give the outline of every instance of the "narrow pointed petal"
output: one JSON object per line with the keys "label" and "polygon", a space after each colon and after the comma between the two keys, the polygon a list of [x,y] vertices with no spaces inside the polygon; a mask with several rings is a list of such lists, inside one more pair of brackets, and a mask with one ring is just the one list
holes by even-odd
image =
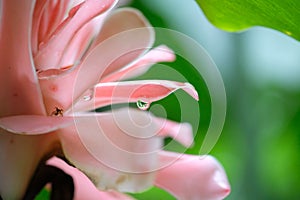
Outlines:
{"label": "narrow pointed petal", "polygon": [[156,169],[158,165],[157,154],[160,150],[162,143],[161,137],[154,137],[158,134],[159,129],[153,121],[150,115],[143,111],[128,109],[124,109],[105,114],[95,114],[94,116],[90,114],[82,116],[76,116],[76,127],[69,127],[62,130],[59,134],[61,138],[63,150],[66,157],[69,161],[84,173],[92,180],[96,187],[103,190],[112,189],[124,192],[135,192],[142,191],[152,186]]}
{"label": "narrow pointed petal", "polygon": [[159,62],[171,62],[175,60],[175,56],[173,51],[167,47],[163,45],[161,45],[151,50],[136,60],[124,67],[119,69],[120,70],[113,71],[102,78],[100,82],[110,82],[115,81],[122,80],[135,77],[140,75],[146,72],[151,66],[152,65]]}
{"label": "narrow pointed petal", "polygon": [[31,34],[31,26],[33,10],[35,1],[27,0],[22,1],[14,0],[10,0],[8,1],[1,1],[0,36],[0,84],[6,87],[2,87],[0,93],[0,116],[6,116],[16,114],[45,114],[42,98],[31,55],[31,48],[30,44]]}
{"label": "narrow pointed petal", "polygon": [[32,28],[32,41],[31,39],[32,47],[32,51],[34,55],[37,53],[39,47],[38,45],[42,42],[46,40],[52,34],[59,24],[63,19],[66,13],[67,8],[69,4],[70,0],[58,1],[37,0],[36,3],[34,11],[33,21]]}
{"label": "narrow pointed petal", "polygon": [[72,176],[75,186],[75,191],[74,200],[91,199],[96,199],[115,200],[132,200],[134,199],[129,196],[112,190],[108,191],[101,191],[96,188],[93,183],[89,180],[87,176],[77,169],[67,164],[63,161],[56,157],[54,157],[47,161],[48,166],[49,165],[56,166],[64,171],[68,174]]}
{"label": "narrow pointed petal", "polygon": [[[149,50],[152,46],[154,42],[154,30],[147,20],[140,11],[130,8],[122,8],[114,11],[106,20],[98,36],[93,43],[91,49],[104,43],[105,45],[108,41],[110,45],[107,48],[115,51],[114,57],[107,66],[101,75],[101,78],[113,72],[118,70],[139,57],[142,54]],[[113,49],[118,45],[119,50]]]}
{"label": "narrow pointed petal", "polygon": [[[95,18],[83,26],[76,34],[70,42],[67,48],[66,48],[59,64],[59,66],[69,67],[73,67],[77,65],[87,51],[91,42],[92,38],[98,33],[102,23],[107,14],[106,13]],[[40,77],[44,76],[41,74],[39,74],[39,78]],[[61,69],[64,70],[64,68]]]}
{"label": "narrow pointed petal", "polygon": [[70,1],[71,0],[65,0],[63,1],[47,1],[46,5],[44,7],[40,21],[38,32],[38,40],[39,44],[48,40],[63,20],[66,14]]}
{"label": "narrow pointed petal", "polygon": [[182,89],[190,95],[195,99],[198,100],[198,95],[196,91],[193,86],[188,83],[183,83],[171,81],[161,80],[141,80],[139,81],[111,82],[112,83],[100,83],[95,86],[93,90],[88,90],[78,101],[75,105],[72,111],[80,111],[93,110],[100,107],[111,104],[120,103],[125,103],[136,102],[141,100],[149,104],[160,99],[164,98],[177,90]]}
{"label": "narrow pointed petal", "polygon": [[60,60],[63,54],[65,49],[78,30],[93,18],[110,9],[115,5],[116,1],[114,0],[105,0],[101,1],[97,0],[87,0],[76,6],[69,12],[69,16],[60,25],[54,32],[51,37],[47,40],[43,41],[44,45],[40,45],[40,49],[36,55],[34,59],[35,59],[35,63],[38,70],[45,70],[53,68],[59,68],[62,66],[58,66]]}
{"label": "narrow pointed petal", "polygon": [[197,156],[184,154],[182,155],[174,153],[168,152],[163,152],[159,155],[161,156],[160,160],[163,168],[158,171],[157,177],[155,181],[155,185],[168,191],[176,197],[181,200],[216,200],[225,198],[230,192],[230,186],[223,168],[216,159],[210,156]]}
{"label": "narrow pointed petal", "polygon": [[14,133],[24,135],[37,135],[42,134],[49,133],[55,130],[71,125],[73,125],[74,122],[72,117],[61,117],[57,116],[51,117],[47,116],[29,115],[20,115],[18,116],[13,116],[0,118],[0,128],[1,128],[12,133]]}
{"label": "narrow pointed petal", "polygon": [[194,141],[192,127],[189,123],[180,123],[176,122],[161,118],[154,118],[155,122],[161,126],[162,128],[159,133],[159,136],[166,137],[171,137],[186,147],[191,147],[193,144],[193,139]]}
{"label": "narrow pointed petal", "polygon": [[45,0],[37,0],[35,5],[32,22],[31,36],[31,40],[32,52],[34,56],[38,50],[39,38],[39,32],[41,17],[42,19],[44,9],[49,1]]}

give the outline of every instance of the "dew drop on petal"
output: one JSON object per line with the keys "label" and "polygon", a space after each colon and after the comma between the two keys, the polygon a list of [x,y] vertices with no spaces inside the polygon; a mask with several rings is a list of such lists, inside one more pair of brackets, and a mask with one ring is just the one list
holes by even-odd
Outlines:
{"label": "dew drop on petal", "polygon": [[90,95],[84,95],[83,98],[84,101],[90,101],[92,98],[92,96]]}
{"label": "dew drop on petal", "polygon": [[137,107],[141,110],[147,110],[150,106],[150,102],[149,102],[142,100],[138,100],[136,103]]}
{"label": "dew drop on petal", "polygon": [[93,97],[94,93],[92,89],[89,90],[84,94],[82,98],[83,98],[84,101],[90,101]]}

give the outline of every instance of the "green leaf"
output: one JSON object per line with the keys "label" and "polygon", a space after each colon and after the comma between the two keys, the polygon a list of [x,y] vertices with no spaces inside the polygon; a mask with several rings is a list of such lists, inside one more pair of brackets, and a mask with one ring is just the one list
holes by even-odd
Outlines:
{"label": "green leaf", "polygon": [[232,32],[244,30],[253,26],[262,26],[274,29],[282,32],[300,41],[300,0],[196,0],[200,6],[204,13],[210,21],[213,24],[219,28],[228,31],[232,31]]}
{"label": "green leaf", "polygon": [[50,192],[46,189],[44,189],[46,188],[42,189],[40,193],[35,197],[35,200],[46,200],[50,199]]}

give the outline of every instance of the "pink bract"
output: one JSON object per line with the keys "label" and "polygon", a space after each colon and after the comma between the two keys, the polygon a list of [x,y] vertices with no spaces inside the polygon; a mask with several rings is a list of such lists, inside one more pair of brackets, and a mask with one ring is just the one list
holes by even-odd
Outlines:
{"label": "pink bract", "polygon": [[[139,11],[129,8],[115,9],[118,0],[55,1],[39,0],[0,0],[0,83],[2,87],[0,93],[0,194],[3,199],[22,199],[37,168],[44,163],[57,167],[73,177],[75,188],[75,199],[90,198],[119,199],[132,199],[121,192],[141,192],[154,185],[165,189],[179,199],[222,199],[228,195],[230,188],[225,172],[219,163],[213,158],[188,155],[182,155],[161,150],[164,137],[170,136],[188,148],[193,144],[193,133],[190,125],[159,118],[146,111],[130,108],[115,109],[108,112],[88,112],[97,108],[117,103],[128,103],[146,99],[148,103],[159,100],[180,89],[181,89],[198,101],[198,95],[193,86],[188,83],[160,80],[124,81],[145,73],[154,63],[175,61],[174,51],[163,45],[152,48],[155,38],[153,28]],[[65,157],[71,166],[55,156]]]}

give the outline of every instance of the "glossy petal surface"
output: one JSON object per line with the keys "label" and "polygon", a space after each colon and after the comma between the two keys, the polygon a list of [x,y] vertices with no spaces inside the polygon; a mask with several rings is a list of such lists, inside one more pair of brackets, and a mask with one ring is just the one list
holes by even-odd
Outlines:
{"label": "glossy petal surface", "polygon": [[210,156],[197,156],[193,155],[179,154],[168,152],[161,152],[160,157],[161,163],[163,167],[158,173],[156,178],[155,185],[164,189],[168,191],[179,199],[182,200],[213,200],[224,199],[228,195],[230,191],[230,187],[225,173],[222,167],[216,159]]}
{"label": "glossy petal surface", "polygon": [[123,109],[105,114],[88,114],[76,116],[75,126],[66,128],[59,133],[62,143],[64,153],[69,160],[73,164],[87,175],[99,189],[114,189],[125,192],[133,192],[142,191],[153,185],[154,172],[158,165],[158,159],[157,155],[161,146],[161,139],[154,136],[159,132],[160,128],[153,122],[152,117],[148,113],[141,111],[129,109]]}
{"label": "glossy petal surface", "polygon": [[54,157],[47,161],[47,164],[58,167],[61,169],[63,169],[66,173],[70,174],[73,178],[75,186],[75,193],[74,200],[91,199],[96,199],[115,200],[132,200],[134,199],[126,195],[113,190],[109,191],[101,191],[97,189],[94,185],[82,172],[75,168],[67,164],[63,161],[58,158]]}
{"label": "glossy petal surface", "polygon": [[10,1],[1,1],[1,12],[0,32],[1,30],[0,39],[0,84],[6,87],[2,87],[0,93],[0,116],[6,116],[16,114],[43,114],[45,113],[40,89],[38,85],[38,81],[36,76],[31,54],[30,41],[31,35],[30,33],[32,16],[34,5],[34,1],[26,0],[20,2],[16,0],[12,0]]}
{"label": "glossy petal surface", "polygon": [[160,125],[162,128],[159,133],[159,136],[166,137],[171,137],[186,147],[191,147],[193,144],[193,133],[191,125],[187,123],[180,123],[172,121],[165,119],[159,118],[155,118],[156,123],[160,124]]}
{"label": "glossy petal surface", "polygon": [[85,92],[78,101],[73,108],[73,112],[77,111],[88,110],[93,110],[100,107],[112,104],[121,103],[125,103],[136,102],[140,100],[146,103],[150,104],[155,101],[157,101],[169,95],[177,90],[182,89],[198,101],[198,95],[196,91],[193,86],[188,83],[183,83],[171,81],[161,80],[143,80],[139,81],[114,82],[108,83],[98,83],[94,88]]}
{"label": "glossy petal surface", "polygon": [[116,2],[115,0],[105,0],[101,1],[97,0],[87,0],[76,6],[71,9],[68,16],[57,28],[54,32],[49,39],[43,41],[43,45],[39,44],[39,50],[34,58],[35,64],[37,69],[41,70],[54,69],[62,67],[58,65],[61,58],[67,46],[77,32],[87,23],[95,17],[106,11],[112,7]]}
{"label": "glossy petal surface", "polygon": [[72,117],[65,117],[55,116],[51,117],[47,116],[31,115],[18,115],[20,116],[15,116],[0,118],[0,128],[1,128],[12,133],[14,133],[22,135],[37,135],[42,134],[49,133],[55,130],[65,127],[74,123]]}

